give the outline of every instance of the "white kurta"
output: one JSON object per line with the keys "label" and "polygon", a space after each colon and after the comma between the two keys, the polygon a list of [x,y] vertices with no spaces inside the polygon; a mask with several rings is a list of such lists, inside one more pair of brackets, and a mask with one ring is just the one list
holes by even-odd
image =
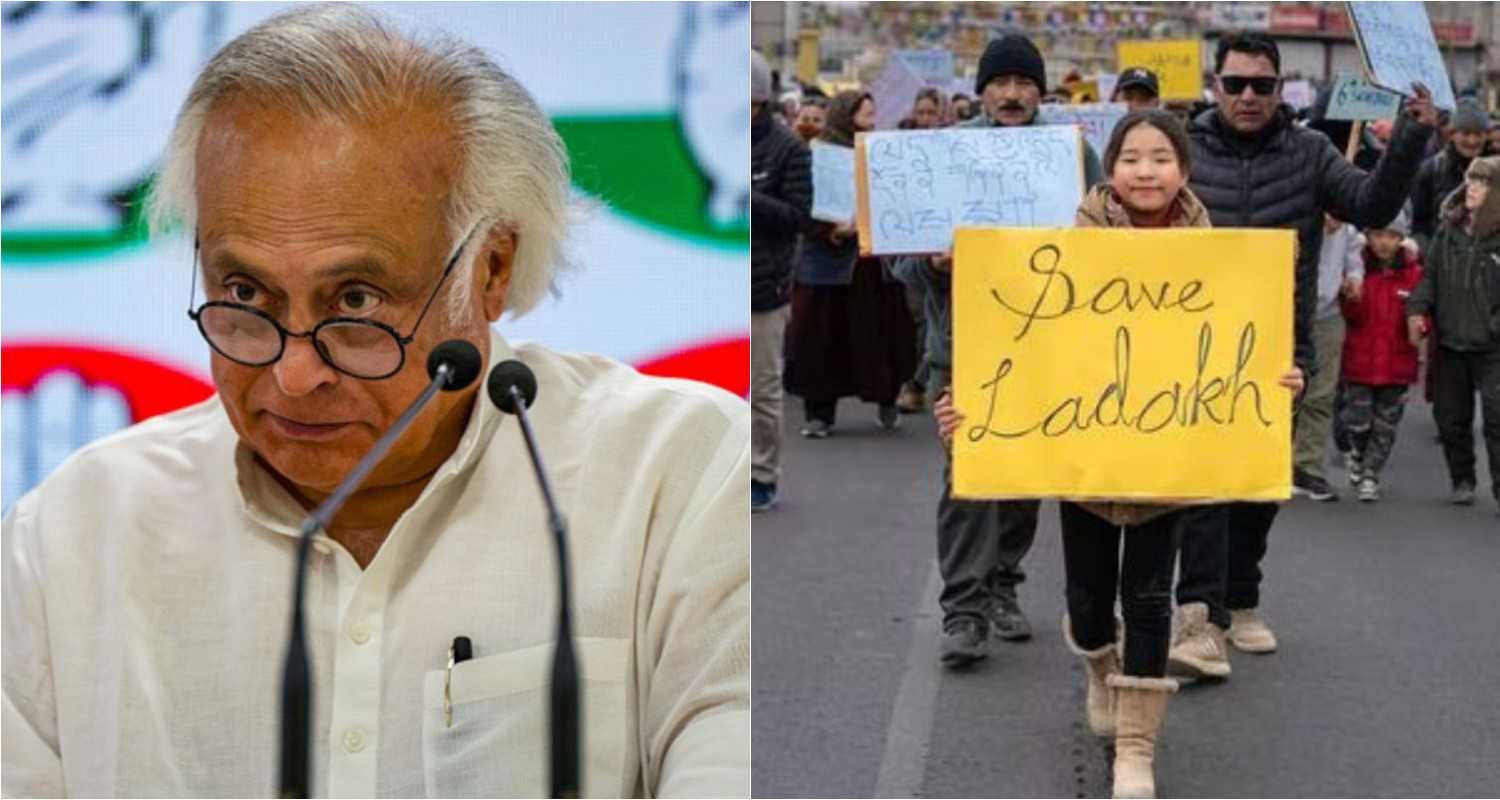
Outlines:
{"label": "white kurta", "polygon": [[[3,785],[5,795],[172,796],[269,796],[274,792],[279,759],[280,689],[300,507],[240,444],[217,397],[196,406],[142,423],[81,450],[13,509],[3,526]],[[559,500],[570,523],[577,650],[582,672],[583,792],[591,797],[749,795],[749,418],[744,401],[704,384],[646,377],[604,358],[557,354],[537,346],[510,347],[495,334],[490,363],[514,354],[534,369],[541,389],[531,417]],[[312,778],[315,794],[334,796],[542,796],[548,789],[547,701],[556,607],[554,547],[518,425],[481,395],[458,447],[363,571],[340,545],[321,535],[310,558],[306,602],[314,685]],[[451,728],[443,719],[443,684],[450,643],[457,635],[471,638],[475,657],[453,670]]]}

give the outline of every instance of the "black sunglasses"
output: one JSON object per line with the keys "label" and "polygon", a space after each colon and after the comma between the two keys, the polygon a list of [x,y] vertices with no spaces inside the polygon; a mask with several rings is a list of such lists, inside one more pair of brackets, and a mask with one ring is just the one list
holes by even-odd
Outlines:
{"label": "black sunglasses", "polygon": [[1272,95],[1277,91],[1282,79],[1278,77],[1250,77],[1226,75],[1219,75],[1218,79],[1223,90],[1228,94],[1236,96],[1242,94],[1246,86],[1250,87],[1255,95],[1264,96]]}

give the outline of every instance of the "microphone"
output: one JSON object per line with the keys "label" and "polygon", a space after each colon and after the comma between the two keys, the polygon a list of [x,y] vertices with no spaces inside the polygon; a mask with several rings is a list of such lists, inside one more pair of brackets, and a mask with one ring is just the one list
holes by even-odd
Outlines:
{"label": "microphone", "polygon": [[304,628],[303,601],[306,565],[312,540],[318,530],[327,528],[336,514],[439,390],[456,391],[469,385],[478,377],[483,365],[483,356],[473,344],[462,340],[450,340],[437,345],[429,355],[427,369],[432,382],[396,421],[326,499],[304,519],[300,529],[294,579],[292,613],[282,686],[282,718],[279,796],[285,798],[305,798],[310,796],[309,757],[311,738],[311,672]]}
{"label": "microphone", "polygon": [[495,365],[487,378],[487,390],[490,398],[500,410],[517,416],[540,489],[548,511],[548,525],[555,541],[558,575],[558,615],[551,683],[551,798],[579,798],[580,781],[578,769],[580,749],[578,668],[573,643],[571,616],[569,565],[567,550],[567,523],[557,507],[526,412],[536,398],[538,386],[533,371],[519,360],[508,360]]}

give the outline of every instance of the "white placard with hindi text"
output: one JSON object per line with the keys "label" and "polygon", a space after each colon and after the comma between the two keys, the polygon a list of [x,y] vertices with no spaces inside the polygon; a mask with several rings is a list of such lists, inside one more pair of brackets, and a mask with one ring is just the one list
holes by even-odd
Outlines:
{"label": "white placard with hindi text", "polygon": [[854,173],[854,149],[814,140],[811,149],[813,200],[811,218],[827,222],[846,223],[854,221],[856,208]]}
{"label": "white placard with hindi text", "polygon": [[952,244],[954,229],[961,226],[1030,227],[1071,227],[1083,192],[1082,138],[1075,126],[1041,125],[1020,127],[954,128],[929,131],[882,132],[862,135],[865,177],[870,253],[881,254],[945,252]]}
{"label": "white placard with hindi text", "polygon": [[1098,154],[1102,155],[1106,149],[1111,134],[1115,126],[1128,111],[1128,106],[1122,103],[1096,103],[1092,104],[1045,104],[1039,107],[1039,121],[1045,124],[1078,125],[1082,131],[1084,137]]}
{"label": "white placard with hindi text", "polygon": [[1367,73],[1372,82],[1384,88],[1404,94],[1411,94],[1413,83],[1422,82],[1431,92],[1435,106],[1450,110],[1456,107],[1455,95],[1423,3],[1419,2],[1359,2],[1348,2],[1351,19]]}

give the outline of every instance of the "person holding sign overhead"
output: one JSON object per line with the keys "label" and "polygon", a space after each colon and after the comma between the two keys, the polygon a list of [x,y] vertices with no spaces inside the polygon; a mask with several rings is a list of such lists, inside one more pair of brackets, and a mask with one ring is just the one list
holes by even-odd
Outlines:
{"label": "person holding sign overhead", "polygon": [[[1214,92],[1216,103],[1189,122],[1194,167],[1189,186],[1205,204],[1215,227],[1293,228],[1298,232],[1295,285],[1296,363],[1307,373],[1315,364],[1312,334],[1324,213],[1363,227],[1383,226],[1398,214],[1410,190],[1426,143],[1436,126],[1436,111],[1427,88],[1417,85],[1374,171],[1369,174],[1347,162],[1336,146],[1320,133],[1294,125],[1295,111],[1281,102],[1280,53],[1275,41],[1261,32],[1237,32],[1222,36],[1216,50]],[[1229,641],[1244,652],[1274,652],[1277,639],[1259,615],[1261,564],[1278,506],[1273,503],[1233,503],[1191,509],[1186,515],[1177,598],[1184,617],[1172,650],[1172,668],[1198,675],[1228,676],[1230,667],[1222,643],[1226,630]]]}
{"label": "person holding sign overhead", "polygon": [[[792,314],[787,336],[785,389],[803,398],[805,422],[800,435],[815,440],[832,435],[839,398],[851,395],[878,405],[877,424],[886,431],[895,430],[900,419],[895,403],[900,387],[915,371],[914,333],[903,289],[875,258],[859,258],[855,224],[812,221],[805,232],[792,301]],[[853,146],[855,132],[873,130],[876,108],[871,94],[850,89],[833,97],[821,142],[844,147]]]}
{"label": "person holding sign overhead", "polygon": [[[1019,606],[1016,587],[1025,577],[1020,565],[1034,539],[1039,504],[1036,500],[992,501],[958,500],[951,495],[951,459],[945,462],[943,489],[937,512],[938,561],[943,585],[940,600],[943,614],[940,658],[947,667],[963,667],[987,657],[990,629],[1002,639],[1016,641],[1030,638],[1031,628]],[[976,84],[983,112],[956,127],[1001,127],[1034,125],[1046,84],[1045,64],[1035,45],[1024,36],[1013,34],[989,42],[981,59]],[[931,390],[940,397],[952,381],[951,252],[940,255],[894,258],[893,271],[906,283],[919,285],[926,296],[927,346]],[[1103,180],[1097,155],[1085,140],[1083,144],[1085,183],[1091,186]]]}

